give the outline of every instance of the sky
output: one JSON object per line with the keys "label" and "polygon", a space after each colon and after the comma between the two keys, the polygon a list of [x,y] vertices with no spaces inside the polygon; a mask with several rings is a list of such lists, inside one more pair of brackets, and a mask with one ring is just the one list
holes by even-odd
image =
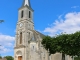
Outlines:
{"label": "sky", "polygon": [[[64,34],[64,32],[69,33],[67,34],[73,33],[77,31],[80,31],[80,0],[30,0],[31,6],[34,11],[34,17],[33,22],[34,20],[34,26],[35,30],[36,30],[46,35],[52,36],[56,36],[54,35],[59,34],[63,32]],[[6,22],[1,23],[0,26],[0,51],[1,56],[8,56],[6,55],[14,56],[14,46],[16,30],[16,25],[18,21],[18,9],[21,7],[23,0],[0,0],[0,20],[4,20]]]}

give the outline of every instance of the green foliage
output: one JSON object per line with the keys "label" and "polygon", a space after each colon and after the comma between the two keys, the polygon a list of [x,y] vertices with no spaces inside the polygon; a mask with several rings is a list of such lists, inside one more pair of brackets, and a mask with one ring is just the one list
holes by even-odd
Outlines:
{"label": "green foliage", "polygon": [[6,58],[8,60],[13,60],[15,59],[11,56],[7,56],[3,57]]}
{"label": "green foliage", "polygon": [[53,42],[51,37],[49,36],[47,36],[43,38],[42,42],[41,42],[45,49],[48,50],[49,49],[50,54],[53,53],[57,52],[53,49],[55,48],[51,48],[54,46],[54,42]]}
{"label": "green foliage", "polygon": [[65,53],[67,51],[68,47],[68,42],[69,44],[68,39],[69,35],[67,34],[63,34],[59,35],[56,37],[57,41],[56,39],[57,43],[57,44],[59,47],[57,51],[61,53]]}
{"label": "green foliage", "polygon": [[[80,56],[80,31],[78,32],[73,33],[75,34],[62,34],[58,35],[55,37],[46,36],[42,41],[42,44],[46,50],[49,50],[49,53],[52,54],[56,53],[57,52],[62,53],[64,56],[64,54],[72,56]],[[64,60],[64,59],[63,58],[63,60]]]}
{"label": "green foliage", "polygon": [[80,57],[74,57],[74,60],[80,60]]}
{"label": "green foliage", "polygon": [[0,56],[0,59],[2,59],[2,56]]}
{"label": "green foliage", "polygon": [[62,35],[58,35],[56,38],[56,44],[57,42],[56,48],[57,46],[56,50],[57,52],[62,53],[62,60],[65,60],[65,55],[69,48],[68,47],[68,42],[69,44],[68,37],[69,39],[69,34],[60,34]]}

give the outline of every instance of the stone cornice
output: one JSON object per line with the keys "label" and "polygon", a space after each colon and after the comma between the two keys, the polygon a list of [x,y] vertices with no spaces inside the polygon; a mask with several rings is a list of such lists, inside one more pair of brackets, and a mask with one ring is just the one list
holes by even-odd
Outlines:
{"label": "stone cornice", "polygon": [[22,45],[18,45],[20,46],[14,47],[14,49],[25,48],[27,46]]}
{"label": "stone cornice", "polygon": [[21,22],[25,22],[23,21],[27,22],[28,21],[34,24],[33,21],[32,21],[28,19],[22,19],[18,21],[17,24],[17,25]]}
{"label": "stone cornice", "polygon": [[32,11],[34,12],[34,10],[30,7],[28,5],[24,5],[26,6],[21,6],[23,7],[19,8],[19,10],[25,8],[26,7]]}

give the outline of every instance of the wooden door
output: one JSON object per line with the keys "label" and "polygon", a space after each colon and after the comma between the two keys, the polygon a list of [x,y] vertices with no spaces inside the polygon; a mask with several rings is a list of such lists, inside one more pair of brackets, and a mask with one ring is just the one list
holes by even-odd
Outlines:
{"label": "wooden door", "polygon": [[22,60],[22,56],[18,56],[18,60]]}

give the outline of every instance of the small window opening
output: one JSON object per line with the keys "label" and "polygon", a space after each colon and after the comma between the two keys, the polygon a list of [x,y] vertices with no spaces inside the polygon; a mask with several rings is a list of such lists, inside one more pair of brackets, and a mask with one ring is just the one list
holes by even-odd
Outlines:
{"label": "small window opening", "polygon": [[29,33],[29,38],[30,36],[30,31]]}
{"label": "small window opening", "polygon": [[31,12],[29,10],[29,18],[31,18]]}
{"label": "small window opening", "polygon": [[23,18],[24,12],[25,11],[21,11],[21,18]]}
{"label": "small window opening", "polygon": [[22,44],[22,31],[20,34],[20,44]]}
{"label": "small window opening", "polygon": [[34,50],[34,45],[33,48]]}

